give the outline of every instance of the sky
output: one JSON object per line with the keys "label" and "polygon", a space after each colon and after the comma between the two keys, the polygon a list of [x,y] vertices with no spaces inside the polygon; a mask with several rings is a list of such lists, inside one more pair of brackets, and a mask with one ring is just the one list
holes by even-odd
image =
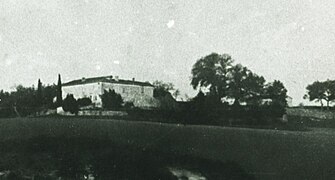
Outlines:
{"label": "sky", "polygon": [[306,91],[306,86],[317,80],[335,79],[335,1],[331,0],[318,1],[314,0],[196,0],[140,0],[70,0],[0,0],[0,89],[11,90],[18,84],[29,86],[36,84],[39,77],[44,84],[57,83],[58,73],[62,75],[63,82],[81,78],[110,75],[118,76],[123,79],[135,78],[140,81],[149,81],[160,80],[173,83],[184,94],[192,96],[197,92],[190,87],[191,70],[194,63],[199,59],[213,52],[221,54],[230,54],[236,63],[241,63],[259,75],[264,76],[267,81],[279,80],[283,82],[296,105],[301,102],[308,103],[302,98]]}

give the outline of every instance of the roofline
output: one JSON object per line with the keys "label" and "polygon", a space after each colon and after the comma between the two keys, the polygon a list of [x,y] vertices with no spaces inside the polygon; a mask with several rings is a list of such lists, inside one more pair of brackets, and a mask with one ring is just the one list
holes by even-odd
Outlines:
{"label": "roofline", "polygon": [[119,82],[107,82],[101,81],[93,82],[89,82],[77,84],[67,84],[73,81],[70,81],[70,82],[62,84],[62,87],[76,86],[78,85],[93,84],[99,82],[103,83],[118,84],[131,85],[140,86],[155,87],[151,84],[141,85],[135,84],[131,84]]}
{"label": "roofline", "polygon": [[[64,83],[60,86],[64,87],[65,86],[75,86],[80,85],[89,84],[98,83],[96,82],[89,82],[77,84],[69,84],[73,82],[73,81],[72,81]],[[77,80],[73,80],[75,81]]]}
{"label": "roofline", "polygon": [[[100,76],[102,77],[97,77],[87,78],[85,81],[87,82],[82,82],[81,79],[78,79],[67,82],[62,84],[62,86],[66,87],[71,86],[82,85],[86,84],[90,84],[99,82],[103,83],[118,84],[131,85],[140,86],[155,87],[149,82],[144,82],[128,80],[121,79],[117,81],[115,79],[112,81],[105,80],[110,76]],[[93,79],[98,79],[95,81],[89,81]]]}

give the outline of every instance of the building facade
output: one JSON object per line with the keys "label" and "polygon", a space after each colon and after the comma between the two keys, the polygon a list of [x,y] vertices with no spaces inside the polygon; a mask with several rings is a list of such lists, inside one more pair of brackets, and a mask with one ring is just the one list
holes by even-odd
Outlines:
{"label": "building facade", "polygon": [[92,102],[95,107],[102,107],[102,103],[101,96],[105,91],[113,90],[122,96],[124,102],[132,102],[135,107],[148,108],[157,107],[157,100],[153,96],[154,87],[148,82],[141,82],[137,81],[133,78],[132,80],[127,80],[119,79],[118,76],[102,76],[104,77],[84,78],[72,81],[62,84],[62,98],[64,99],[68,94],[72,94],[76,99],[83,98],[90,98]]}

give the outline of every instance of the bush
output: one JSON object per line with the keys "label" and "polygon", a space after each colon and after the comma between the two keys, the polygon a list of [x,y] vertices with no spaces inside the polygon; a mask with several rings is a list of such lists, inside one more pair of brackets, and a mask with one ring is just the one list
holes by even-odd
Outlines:
{"label": "bush", "polygon": [[73,114],[78,114],[79,108],[77,100],[76,100],[72,94],[68,94],[64,100],[63,99],[62,107],[65,112],[69,112]]}
{"label": "bush", "polygon": [[159,97],[155,98],[159,101],[159,109],[165,111],[176,111],[178,109],[176,101],[172,96],[170,93],[169,93],[164,96]]}
{"label": "bush", "polygon": [[183,113],[179,113],[184,115],[182,118],[184,122],[184,123],[195,124],[215,124],[221,116],[221,113],[223,106],[222,104],[217,97],[213,96],[205,96],[203,92],[199,92],[197,96],[190,101],[190,102],[186,103],[182,109]]}
{"label": "bush", "polygon": [[278,118],[282,117],[286,112],[286,110],[285,106],[282,105],[278,103],[274,103],[270,105],[269,108],[270,113],[269,116],[273,117]]}
{"label": "bush", "polygon": [[109,88],[109,91],[104,90],[104,94],[102,95],[101,96],[102,101],[102,105],[104,109],[113,110],[117,110],[121,108],[123,103],[123,100],[120,94],[116,93],[115,90],[110,90]]}
{"label": "bush", "polygon": [[79,107],[83,107],[88,106],[92,104],[92,102],[90,98],[81,98],[77,100],[77,102]]}
{"label": "bush", "polygon": [[127,109],[133,109],[135,107],[133,102],[125,102],[124,107]]}
{"label": "bush", "polygon": [[14,112],[13,108],[9,107],[1,107],[0,105],[0,118],[13,117],[15,116],[15,112]]}

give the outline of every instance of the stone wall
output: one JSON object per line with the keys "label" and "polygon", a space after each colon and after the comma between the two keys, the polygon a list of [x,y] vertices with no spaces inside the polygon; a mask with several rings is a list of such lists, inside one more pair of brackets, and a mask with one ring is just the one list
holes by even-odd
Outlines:
{"label": "stone wall", "polygon": [[114,116],[112,117],[118,116],[122,117],[123,116],[127,116],[128,114],[127,112],[123,111],[108,111],[92,110],[82,110],[78,112],[78,115],[81,116]]}
{"label": "stone wall", "polygon": [[153,96],[153,92],[154,88],[150,86],[141,86],[135,85],[121,84],[103,83],[101,88],[105,90],[114,89],[116,93],[120,94],[122,97],[124,102],[133,102],[135,107],[146,108],[151,108],[159,106],[157,101]]}
{"label": "stone wall", "polygon": [[[97,110],[81,110],[79,111],[78,112],[78,116],[109,116],[118,117],[127,116],[128,114],[127,112],[123,111],[115,111]],[[62,108],[60,107],[61,108],[57,108],[57,114],[65,116],[74,116],[76,115],[69,113],[71,112],[64,112]]]}
{"label": "stone wall", "polygon": [[91,99],[91,100],[97,107],[101,107],[102,104],[100,96],[102,93],[101,87],[101,83],[91,83],[87,84],[83,84],[71,86],[63,86],[62,89],[62,98],[65,99],[66,95],[69,94],[73,94],[75,99],[84,98],[86,97]]}
{"label": "stone wall", "polygon": [[97,107],[102,107],[102,101],[100,97],[103,93],[104,90],[114,89],[116,93],[120,94],[125,102],[133,102],[136,107],[145,108],[153,108],[158,107],[158,101],[153,97],[153,93],[154,87],[150,86],[143,86],[128,84],[123,84],[111,83],[99,82],[97,83],[92,83],[62,87],[62,91],[63,99],[65,98],[67,94],[73,94],[76,99],[82,98],[86,97],[91,99],[93,104]]}
{"label": "stone wall", "polygon": [[313,109],[295,108],[287,108],[287,114],[293,116],[307,117],[312,118],[321,119],[325,120],[328,119],[334,119],[335,121],[335,112],[333,111],[325,111],[327,110],[322,111],[318,109]]}

